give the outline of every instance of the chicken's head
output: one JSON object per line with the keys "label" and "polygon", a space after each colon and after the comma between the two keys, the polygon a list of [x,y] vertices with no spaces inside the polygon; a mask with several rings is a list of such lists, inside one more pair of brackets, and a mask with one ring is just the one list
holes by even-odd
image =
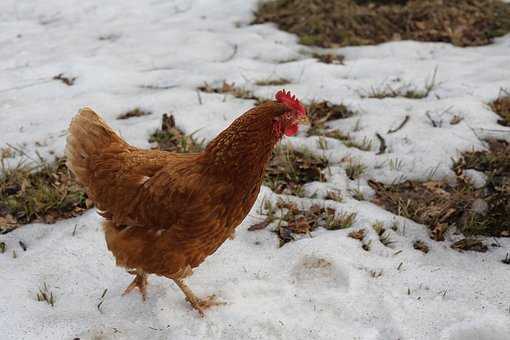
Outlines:
{"label": "chicken's head", "polygon": [[276,102],[284,105],[289,110],[275,118],[273,128],[276,135],[280,137],[284,134],[287,136],[294,136],[298,131],[298,124],[303,123],[310,123],[305,108],[294,95],[292,95],[290,91],[280,90],[275,95]]}

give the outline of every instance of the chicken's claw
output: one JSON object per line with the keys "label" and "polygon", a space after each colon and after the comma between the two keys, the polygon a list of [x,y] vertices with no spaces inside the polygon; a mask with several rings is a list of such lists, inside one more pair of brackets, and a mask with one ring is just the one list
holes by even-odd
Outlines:
{"label": "chicken's claw", "polygon": [[201,317],[205,317],[205,310],[211,307],[216,306],[225,305],[226,303],[222,301],[218,301],[216,295],[212,295],[204,299],[201,299],[196,296],[187,285],[182,278],[173,278],[174,281],[185,295],[186,299],[192,306],[194,308],[198,311]]}
{"label": "chicken's claw", "polygon": [[133,272],[136,273],[136,277],[134,279],[130,284],[125,290],[122,295],[123,296],[130,293],[134,288],[138,288],[142,296],[142,300],[145,301],[146,299],[146,288],[148,284],[147,276],[145,273],[141,272]]}
{"label": "chicken's claw", "polygon": [[198,298],[190,299],[187,296],[186,300],[197,310],[201,317],[205,317],[205,310],[206,310],[211,307],[217,306],[226,305],[226,302],[218,300],[217,296],[213,294],[213,295],[209,296],[206,298],[202,299]]}

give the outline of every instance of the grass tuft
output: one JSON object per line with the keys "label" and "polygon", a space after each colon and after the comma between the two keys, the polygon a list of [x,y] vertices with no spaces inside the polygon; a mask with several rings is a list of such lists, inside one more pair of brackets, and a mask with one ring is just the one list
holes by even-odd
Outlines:
{"label": "grass tuft", "polygon": [[346,174],[351,180],[355,180],[359,178],[364,174],[366,170],[366,166],[361,163],[357,161],[353,161],[351,158],[346,165],[345,168]]}
{"label": "grass tuft", "polygon": [[41,288],[40,287],[36,297],[37,301],[43,301],[50,305],[54,307],[56,301],[52,291],[50,291],[45,281],[43,285]]}
{"label": "grass tuft", "polygon": [[420,240],[416,240],[413,244],[413,248],[417,250],[421,251],[426,254],[430,251],[429,247],[424,241]]}
{"label": "grass tuft", "polygon": [[288,79],[284,78],[280,78],[276,79],[270,79],[260,80],[255,82],[255,85],[260,86],[273,86],[286,85],[291,83],[292,82]]}
{"label": "grass tuft", "polygon": [[324,182],[325,178],[323,171],[330,165],[326,158],[316,156],[306,149],[298,151],[287,145],[279,145],[273,152],[273,156],[267,168],[264,180],[264,184],[270,188],[275,192],[279,194],[285,194],[303,196],[303,184],[316,181]]}
{"label": "grass tuft", "polygon": [[325,199],[330,200],[332,200],[340,203],[343,202],[343,198],[342,194],[338,191],[328,191],[325,197]]}
{"label": "grass tuft", "polygon": [[420,88],[411,83],[409,83],[398,86],[395,87],[389,84],[384,85],[379,87],[370,87],[368,90],[364,89],[358,90],[358,95],[362,98],[373,98],[377,99],[390,98],[396,98],[398,97],[412,99],[420,99],[427,98],[432,91],[437,87],[436,78],[437,80],[437,67],[433,73],[431,77],[425,81],[423,88]]}
{"label": "grass tuft", "polygon": [[344,63],[345,58],[343,55],[327,53],[325,54],[317,53],[313,53],[312,57],[323,63],[328,64],[343,65]]}
{"label": "grass tuft", "polygon": [[491,102],[490,105],[491,109],[502,118],[497,122],[504,126],[510,127],[510,90],[506,90],[502,89],[497,99]]}
{"label": "grass tuft", "polygon": [[326,128],[327,130],[327,123],[334,120],[347,118],[352,117],[355,113],[342,104],[333,104],[326,101],[315,101],[310,103],[307,107],[308,114],[310,121],[311,126],[308,132],[308,136],[320,136],[327,135]]}
{"label": "grass tuft", "polygon": [[378,221],[373,224],[372,223],[372,227],[377,234],[379,238],[379,240],[384,246],[392,248],[391,247],[391,246],[394,242],[391,237],[391,234],[386,229],[383,222]]}
{"label": "grass tuft", "polygon": [[371,241],[365,242],[366,230],[364,229],[357,229],[359,230],[354,230],[349,233],[348,236],[349,237],[358,240],[362,243],[362,249],[366,251],[369,251],[371,248]]}
{"label": "grass tuft", "polygon": [[366,137],[365,136],[361,142],[359,142],[351,138],[347,140],[344,141],[344,146],[349,147],[356,148],[363,151],[371,151],[373,143],[372,139]]}
{"label": "grass tuft", "polygon": [[263,101],[261,98],[257,97],[250,91],[242,87],[235,86],[235,83],[229,83],[224,81],[221,86],[214,86],[206,83],[198,88],[199,91],[207,93],[225,94],[229,94],[237,98],[251,100],[255,100],[257,104]]}
{"label": "grass tuft", "polygon": [[489,248],[480,240],[469,238],[465,238],[463,239],[458,241],[451,245],[451,248],[460,252],[467,251],[486,252]]}
{"label": "grass tuft", "polygon": [[338,214],[334,208],[322,207],[319,205],[314,205],[307,209],[301,209],[294,203],[290,202],[280,201],[274,206],[267,200],[263,205],[263,209],[262,213],[266,215],[265,221],[253,225],[248,228],[249,232],[266,228],[269,224],[275,222],[276,226],[273,232],[277,234],[280,243],[280,247],[289,242],[296,240],[296,237],[301,234],[310,235],[310,232],[320,227],[330,230],[338,230],[352,227],[356,219],[357,214],[344,212]]}
{"label": "grass tuft", "polygon": [[36,165],[28,165],[22,162],[13,168],[7,168],[2,160],[0,160],[0,233],[11,231],[20,225],[34,222],[53,223],[58,220],[77,216],[81,214],[92,205],[87,199],[84,189],[75,181],[74,177],[66,166],[64,158],[56,158],[52,164],[40,159]]}
{"label": "grass tuft", "polygon": [[325,228],[329,230],[337,230],[351,228],[353,225],[356,219],[357,215],[357,213],[348,213],[344,212],[337,215],[328,215],[326,218],[326,223],[324,227]]}
{"label": "grass tuft", "polygon": [[349,141],[351,140],[351,136],[348,134],[346,134],[341,131],[337,129],[330,131],[325,133],[324,136],[327,137],[331,138],[344,142]]}
{"label": "grass tuft", "polygon": [[149,139],[149,143],[156,143],[156,148],[167,151],[181,153],[197,153],[202,151],[205,147],[205,141],[197,141],[193,136],[193,134],[187,135],[176,127],[173,115],[163,114],[162,119],[162,124],[161,128],[152,133]]}

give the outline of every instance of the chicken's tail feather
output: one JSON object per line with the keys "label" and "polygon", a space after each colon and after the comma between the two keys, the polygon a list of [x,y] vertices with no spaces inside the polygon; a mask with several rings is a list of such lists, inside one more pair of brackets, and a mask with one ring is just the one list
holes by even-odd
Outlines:
{"label": "chicken's tail feather", "polygon": [[106,149],[114,145],[121,148],[129,146],[99,115],[90,108],[86,107],[81,109],[77,115],[73,119],[70,125],[67,140],[66,150],[67,164],[68,168],[74,173],[80,183],[87,187],[89,186],[89,181],[91,177],[90,158],[101,153]]}

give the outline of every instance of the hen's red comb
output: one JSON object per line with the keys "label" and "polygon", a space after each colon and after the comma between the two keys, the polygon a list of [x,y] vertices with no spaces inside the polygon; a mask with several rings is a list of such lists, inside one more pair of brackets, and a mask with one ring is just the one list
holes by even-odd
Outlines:
{"label": "hen's red comb", "polygon": [[287,105],[287,106],[296,110],[300,113],[302,114],[306,114],[306,111],[304,107],[299,101],[294,94],[293,96],[290,91],[281,90],[276,93],[275,98],[277,102]]}

